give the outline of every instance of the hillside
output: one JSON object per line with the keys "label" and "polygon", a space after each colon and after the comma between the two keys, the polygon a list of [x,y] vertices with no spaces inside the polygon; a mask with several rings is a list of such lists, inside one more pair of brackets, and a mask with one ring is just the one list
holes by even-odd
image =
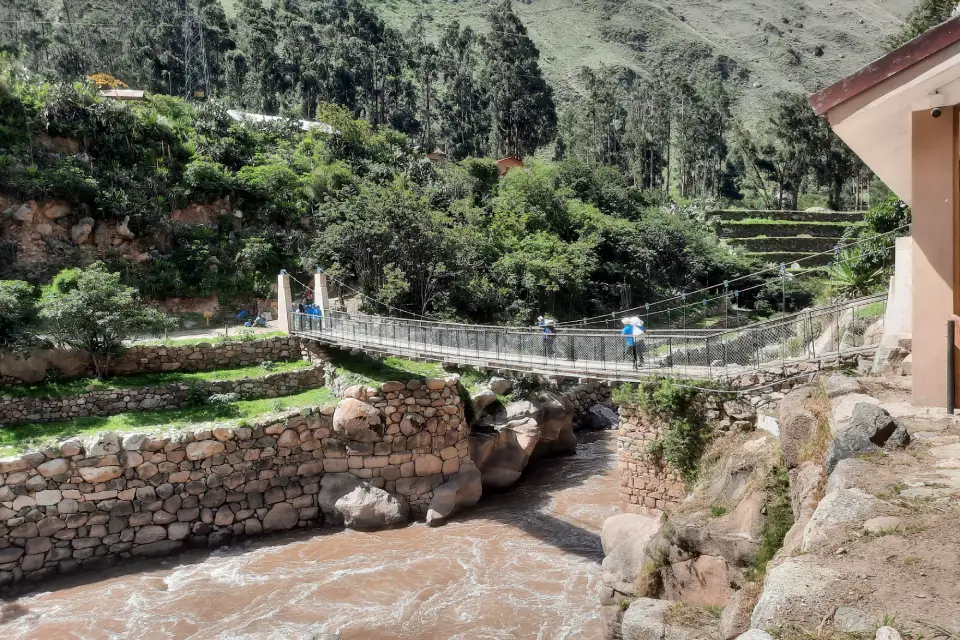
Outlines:
{"label": "hillside", "polygon": [[[882,54],[881,40],[898,29],[914,4],[913,0],[880,0],[876,2],[856,2],[849,0],[727,0],[722,3],[698,0],[674,3],[658,0],[528,0],[514,2],[514,11],[520,16],[541,52],[541,63],[561,97],[577,87],[576,72],[581,66],[624,65],[641,70],[653,67],[662,56],[673,61],[690,55],[703,60],[712,55],[730,60],[724,65],[744,88],[741,111],[747,117],[775,91],[786,90],[811,92],[848,74]],[[491,0],[389,0],[368,3],[396,28],[406,29],[421,10],[434,35],[446,23],[455,19],[482,32],[487,29],[484,17]]]}

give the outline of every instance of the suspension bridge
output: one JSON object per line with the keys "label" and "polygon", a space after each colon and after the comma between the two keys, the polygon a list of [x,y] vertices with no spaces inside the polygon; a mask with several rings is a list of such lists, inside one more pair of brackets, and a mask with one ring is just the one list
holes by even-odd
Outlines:
{"label": "suspension bridge", "polygon": [[[841,356],[867,352],[877,348],[881,334],[866,331],[885,311],[886,294],[832,304],[733,328],[673,330],[649,330],[631,348],[620,331],[560,325],[552,336],[538,327],[526,327],[451,323],[419,318],[404,318],[331,310],[327,295],[327,275],[318,271],[312,291],[323,315],[290,312],[280,325],[292,335],[346,349],[495,370],[502,370],[562,378],[582,378],[635,382],[654,376],[704,380],[728,379],[752,372],[786,372],[790,365],[814,362],[834,362]],[[280,273],[279,309],[293,308],[288,274]]]}

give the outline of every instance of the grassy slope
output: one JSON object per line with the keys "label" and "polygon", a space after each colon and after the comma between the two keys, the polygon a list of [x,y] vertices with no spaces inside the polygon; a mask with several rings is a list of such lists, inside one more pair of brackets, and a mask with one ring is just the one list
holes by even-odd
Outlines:
{"label": "grassy slope", "polygon": [[[879,41],[897,29],[915,0],[881,0],[852,3],[826,0],[691,0],[676,4],[665,0],[531,0],[512,3],[541,51],[543,68],[561,95],[576,87],[573,77],[578,67],[605,64],[622,64],[642,70],[652,65],[659,52],[670,52],[688,48],[691,43],[709,47],[715,55],[726,55],[748,72],[740,111],[748,120],[757,117],[756,109],[776,90],[813,91],[852,72],[884,53]],[[483,32],[487,27],[483,16],[491,0],[369,0],[392,25],[404,30],[419,12],[432,21],[435,31],[454,18]],[[823,47],[823,56],[814,56],[816,46]]]}
{"label": "grassy slope", "polygon": [[[19,425],[0,428],[0,457],[43,447],[72,436],[93,434],[101,431],[148,432],[190,428],[199,423],[217,421],[237,427],[237,420],[258,418],[263,415],[288,409],[335,404],[336,398],[330,390],[324,387],[284,397],[235,402],[228,405],[203,405],[185,409],[135,412],[106,417],[89,417],[66,421]],[[418,362],[392,357],[376,359],[363,355],[352,356],[341,352],[334,362],[339,377],[346,377],[349,383],[378,386],[384,382],[448,376],[439,364]],[[248,375],[261,375],[265,372],[260,366],[180,375],[183,381],[193,379],[216,380],[235,379]],[[118,377],[102,385],[146,386],[159,376],[175,376],[179,374],[150,374],[146,375]],[[462,375],[463,385],[473,392],[490,376],[468,369]],[[310,365],[295,362],[278,364],[272,371],[286,370]],[[65,389],[82,381],[67,381],[56,388]]]}

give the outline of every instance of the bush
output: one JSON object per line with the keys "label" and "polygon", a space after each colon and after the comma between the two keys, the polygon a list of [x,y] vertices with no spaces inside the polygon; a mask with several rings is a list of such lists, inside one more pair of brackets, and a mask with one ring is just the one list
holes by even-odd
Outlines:
{"label": "bush", "polygon": [[230,193],[234,186],[234,177],[223,165],[203,156],[196,158],[187,165],[184,171],[184,181],[189,189],[190,195],[204,202],[210,202]]}
{"label": "bush", "polygon": [[39,328],[37,324],[37,317],[38,313],[37,304],[38,292],[36,287],[26,282],[10,280],[0,281],[0,348],[14,351],[21,352],[34,345],[39,340],[36,333]]}
{"label": "bush", "polygon": [[298,176],[284,163],[276,162],[271,164],[256,166],[245,166],[236,173],[236,183],[245,207],[251,205],[258,211],[278,223],[288,222],[307,212],[304,193]]}

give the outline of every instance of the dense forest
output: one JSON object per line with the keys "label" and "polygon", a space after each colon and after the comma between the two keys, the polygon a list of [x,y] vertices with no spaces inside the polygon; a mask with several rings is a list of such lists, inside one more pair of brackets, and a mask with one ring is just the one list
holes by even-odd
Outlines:
{"label": "dense forest", "polygon": [[[267,295],[277,268],[324,266],[379,300],[424,314],[492,321],[527,321],[542,311],[570,318],[614,309],[746,274],[757,267],[720,244],[703,219],[704,206],[722,203],[773,209],[812,206],[866,208],[871,175],[797,94],[778,94],[763,127],[746,130],[730,116],[736,98],[730,65],[709,55],[644,74],[625,68],[582,69],[585,94],[561,105],[539,69],[539,52],[507,0],[492,5],[485,34],[449,23],[439,41],[428,41],[418,20],[404,33],[386,26],[373,9],[355,0],[237,0],[235,19],[228,19],[218,0],[62,0],[12,0],[0,6],[0,49],[5,50],[0,88],[0,190],[22,198],[60,198],[99,221],[127,218],[138,237],[160,237],[147,265],[123,265],[148,297]],[[165,218],[173,208],[228,197],[244,223],[200,227],[169,224]],[[226,114],[227,108],[325,122],[334,132],[302,131],[295,119],[260,125],[240,124]],[[149,91],[144,102],[124,104],[99,98],[97,89],[117,83]],[[82,152],[54,153],[36,143],[39,135],[78,139]],[[493,157],[522,156],[528,168],[499,179]],[[452,162],[431,164],[425,152],[441,149]]]}

